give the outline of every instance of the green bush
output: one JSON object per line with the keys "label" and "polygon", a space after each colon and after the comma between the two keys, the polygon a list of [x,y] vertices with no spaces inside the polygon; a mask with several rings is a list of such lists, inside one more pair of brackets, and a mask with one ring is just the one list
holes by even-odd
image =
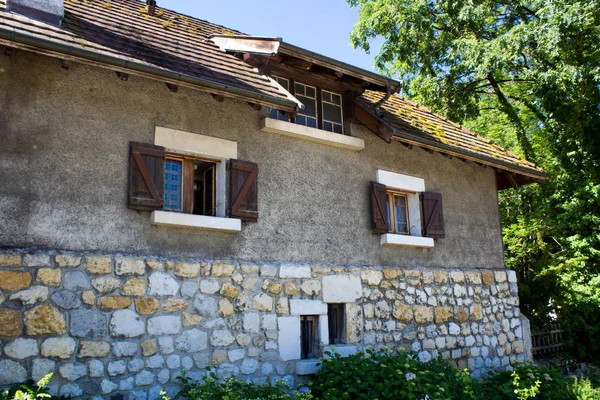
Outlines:
{"label": "green bush", "polygon": [[192,400],[309,400],[313,398],[310,393],[303,393],[293,392],[282,380],[273,385],[269,381],[260,384],[247,382],[230,377],[220,381],[213,369],[208,368],[208,376],[203,378],[202,382],[194,381],[187,377],[185,373],[178,379],[183,383],[183,387],[176,397]]}
{"label": "green bush", "polygon": [[0,393],[0,400],[30,400],[59,399],[50,395],[46,387],[52,376],[52,372],[36,383],[32,381],[27,382],[13,387]]}
{"label": "green bush", "polygon": [[338,400],[345,399],[362,399],[366,400],[381,399],[417,399],[428,398],[437,400],[474,399],[473,381],[468,373],[457,370],[446,361],[438,358],[426,363],[421,362],[416,355],[403,352],[397,353],[389,351],[378,353],[371,349],[363,356],[358,354],[345,358],[334,357],[323,361],[321,369],[310,383],[311,390],[316,399]]}
{"label": "green bush", "polygon": [[573,394],[577,400],[596,400],[600,399],[600,388],[594,388],[590,380],[588,379],[579,379],[575,378],[573,382],[571,389]]}

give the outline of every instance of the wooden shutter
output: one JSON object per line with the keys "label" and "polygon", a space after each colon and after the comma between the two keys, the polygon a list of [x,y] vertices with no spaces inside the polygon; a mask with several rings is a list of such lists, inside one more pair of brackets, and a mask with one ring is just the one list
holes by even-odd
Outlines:
{"label": "wooden shutter", "polygon": [[390,228],[388,223],[387,204],[387,190],[386,186],[375,182],[371,182],[371,189],[370,187],[371,199],[372,223],[374,231],[377,233],[388,233]]}
{"label": "wooden shutter", "polygon": [[162,209],[164,201],[164,184],[165,162],[165,148],[149,144],[130,142],[129,176],[128,201],[128,207],[132,209],[141,210],[151,210]]}
{"label": "wooden shutter", "polygon": [[257,184],[258,166],[254,163],[236,160],[231,160],[230,169],[230,205],[229,216],[239,218],[245,221],[256,222],[258,218],[258,207]]}
{"label": "wooden shutter", "polygon": [[444,238],[445,236],[444,221],[442,199],[441,193],[429,192],[425,192],[422,194],[423,216],[423,229],[425,237],[438,238]]}

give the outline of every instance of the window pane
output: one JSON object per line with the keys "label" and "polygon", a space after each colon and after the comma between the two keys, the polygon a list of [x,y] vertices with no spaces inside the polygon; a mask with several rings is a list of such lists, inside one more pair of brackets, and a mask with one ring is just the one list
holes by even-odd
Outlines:
{"label": "window pane", "polygon": [[323,119],[329,121],[334,122],[340,124],[342,123],[342,111],[341,107],[337,106],[327,103],[323,103]]}
{"label": "window pane", "polygon": [[324,121],[323,122],[323,130],[329,131],[333,131],[333,126],[330,122]]}
{"label": "window pane", "polygon": [[326,91],[322,91],[322,100],[326,102],[331,102],[331,93]]}
{"label": "window pane", "polygon": [[269,114],[269,118],[278,119],[278,113],[277,109],[273,108],[271,108]]}
{"label": "window pane", "polygon": [[306,86],[305,88],[305,92],[306,96],[313,98],[316,98],[316,94],[315,89],[314,87]]}
{"label": "window pane", "polygon": [[279,77],[275,77],[276,80],[284,89],[289,90],[289,83],[288,79],[283,78]]}
{"label": "window pane", "polygon": [[390,228],[391,231],[392,227],[391,218],[390,199],[390,195],[386,196],[387,201],[386,202],[387,215],[388,225]]}
{"label": "window pane", "polygon": [[181,203],[182,197],[181,190],[182,192],[182,162],[180,161],[167,159],[165,165],[165,176],[164,199],[164,209],[176,211],[181,211],[182,207]]}
{"label": "window pane", "polygon": [[295,86],[295,94],[298,95],[303,95],[305,94],[304,89],[304,85],[300,84],[301,83],[296,83]]}
{"label": "window pane", "polygon": [[341,134],[343,134],[343,126],[338,124],[334,124],[333,127],[333,132]]}
{"label": "window pane", "polygon": [[317,122],[316,118],[307,117],[307,122],[306,126],[314,128],[317,128]]}
{"label": "window pane", "polygon": [[305,96],[297,95],[298,100],[302,102],[305,108],[300,113],[304,115],[316,117],[316,102],[315,100]]}
{"label": "window pane", "polygon": [[339,105],[341,105],[341,96],[336,94],[333,94],[331,95],[332,99],[332,103]]}
{"label": "window pane", "polygon": [[303,116],[299,114],[296,117],[296,123],[302,125],[306,125],[306,118]]}
{"label": "window pane", "polygon": [[408,233],[408,220],[406,204],[406,196],[394,196],[395,207],[396,231],[399,233]]}

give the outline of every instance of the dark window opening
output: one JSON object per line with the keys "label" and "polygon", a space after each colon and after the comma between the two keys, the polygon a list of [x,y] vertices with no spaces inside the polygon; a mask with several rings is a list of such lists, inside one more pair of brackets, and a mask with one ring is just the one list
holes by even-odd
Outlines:
{"label": "dark window opening", "polygon": [[339,344],[344,343],[344,333],[345,321],[344,304],[328,304],[328,317],[329,339],[329,344]]}
{"label": "dark window opening", "polygon": [[[289,119],[281,112],[274,108],[271,108],[269,115],[270,118],[276,119],[289,122]],[[274,76],[273,79],[282,86],[285,90],[290,91],[290,83],[288,79],[280,77]]]}
{"label": "dark window opening", "polygon": [[301,358],[304,359],[317,358],[319,353],[318,344],[318,322],[319,316],[313,315],[304,315],[300,317],[301,319]]}
{"label": "dark window opening", "polygon": [[208,160],[188,157],[182,155],[170,154],[166,160],[165,165],[164,198],[164,209],[170,211],[182,212],[191,214],[211,216],[216,215],[216,208],[215,204],[216,192],[216,163]]}

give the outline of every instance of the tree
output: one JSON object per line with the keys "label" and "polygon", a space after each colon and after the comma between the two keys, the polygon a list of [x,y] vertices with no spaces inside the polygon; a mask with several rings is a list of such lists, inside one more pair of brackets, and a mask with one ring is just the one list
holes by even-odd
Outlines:
{"label": "tree", "polygon": [[577,356],[591,359],[600,354],[600,339],[595,338],[600,329],[600,0],[531,0],[527,1],[491,0],[476,1],[462,0],[348,0],[350,5],[359,8],[359,18],[350,37],[352,45],[368,51],[372,38],[382,37],[384,41],[375,63],[383,73],[396,76],[404,81],[404,94],[452,119],[462,123],[510,150],[543,167],[551,175],[546,183],[502,192],[500,196],[503,220],[507,266],[519,271],[522,308],[539,328],[555,312],[570,331],[570,343],[587,344]]}

